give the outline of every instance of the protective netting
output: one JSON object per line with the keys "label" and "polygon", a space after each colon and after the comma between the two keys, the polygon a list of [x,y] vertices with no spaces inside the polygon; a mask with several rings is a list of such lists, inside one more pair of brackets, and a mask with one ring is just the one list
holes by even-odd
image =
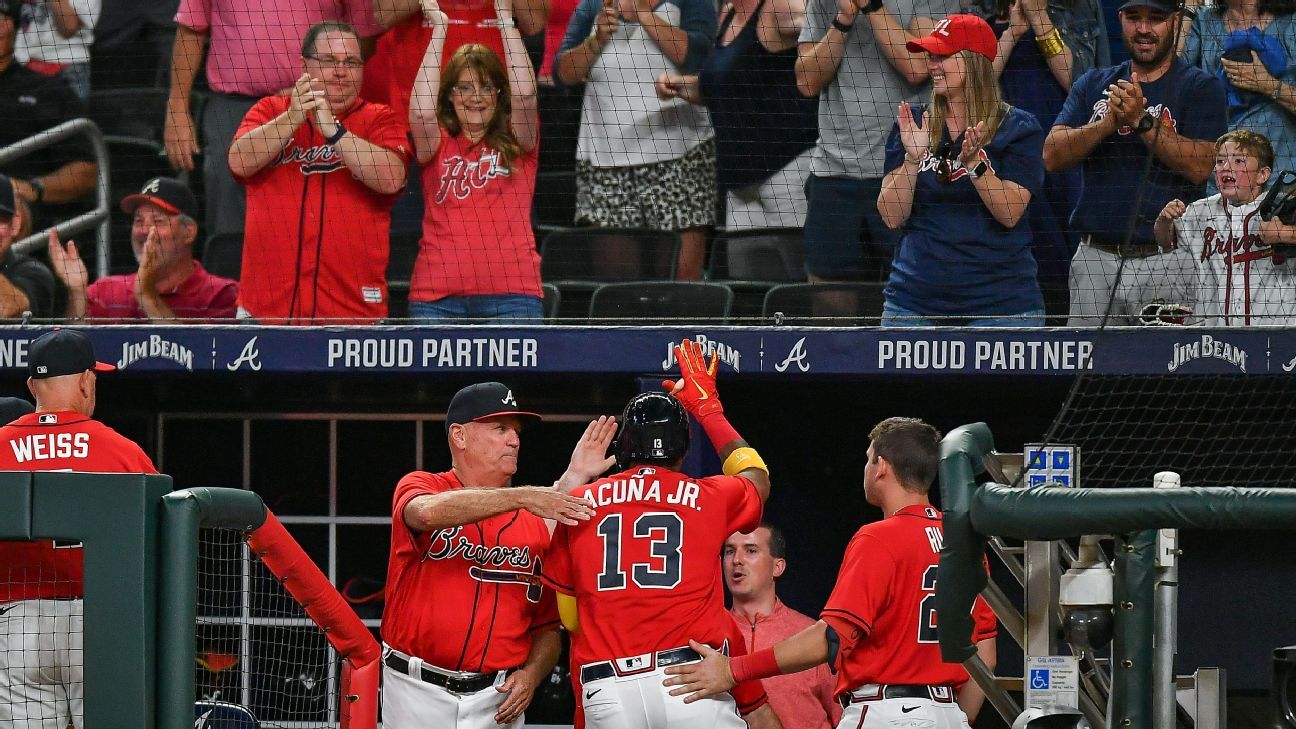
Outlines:
{"label": "protective netting", "polygon": [[196,664],[196,701],[228,702],[247,708],[263,727],[303,728],[337,726],[339,660],[324,635],[263,564],[250,553],[242,533],[223,529],[203,529],[200,534]]}

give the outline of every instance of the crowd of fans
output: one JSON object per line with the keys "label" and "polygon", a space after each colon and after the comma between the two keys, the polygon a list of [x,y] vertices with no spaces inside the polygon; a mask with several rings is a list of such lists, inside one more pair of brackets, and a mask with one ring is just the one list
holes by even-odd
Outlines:
{"label": "crowd of fans", "polygon": [[[159,146],[175,171],[114,202],[132,219],[130,239],[137,266],[93,281],[81,247],[50,232],[46,248],[9,251],[14,242],[83,211],[99,172],[91,146],[75,137],[0,165],[0,316],[121,321],[381,322],[392,315],[388,243],[404,231],[419,236],[408,288],[408,315],[415,320],[541,321],[543,295],[533,202],[548,173],[569,173],[576,189],[570,225],[671,231],[680,237],[675,279],[705,279],[708,247],[717,230],[796,229],[804,239],[805,279],[812,283],[885,278],[882,325],[1039,326],[1064,315],[1069,324],[1289,324],[1296,320],[1296,282],[1288,258],[1296,226],[1264,212],[1265,194],[1296,180],[1296,100],[1296,4],[1291,0],[1128,0],[1118,5],[1120,44],[1109,43],[1100,0],[676,0],[318,0],[280,4],[251,0],[177,0],[173,50],[156,62],[171,69]],[[102,0],[0,0],[0,149],[87,112],[97,23],[134,10]],[[238,281],[205,271],[195,250],[215,235],[242,236]],[[610,246],[590,253],[613,264],[631,253]],[[580,105],[579,122],[561,123],[563,105]],[[1112,65],[1113,47],[1129,59]]]}

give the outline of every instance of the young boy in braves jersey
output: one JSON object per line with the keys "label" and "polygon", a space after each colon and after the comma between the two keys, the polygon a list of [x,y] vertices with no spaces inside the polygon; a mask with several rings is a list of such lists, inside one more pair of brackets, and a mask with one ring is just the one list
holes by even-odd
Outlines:
{"label": "young boy in braves jersey", "polygon": [[1296,262],[1275,255],[1271,244],[1296,241],[1296,235],[1283,236],[1286,231],[1296,231],[1296,226],[1286,226],[1276,218],[1262,222],[1258,210],[1266,181],[1270,178],[1274,157],[1272,146],[1264,136],[1248,130],[1235,130],[1222,135],[1216,142],[1215,179],[1219,193],[1186,205],[1179,198],[1168,202],[1154,225],[1159,246],[1182,258],[1189,273],[1183,284],[1194,313],[1208,326],[1288,325],[1296,320]]}
{"label": "young boy in braves jersey", "polygon": [[[499,725],[522,727],[522,716],[539,682],[548,676],[561,651],[552,592],[542,587],[538,579],[554,520],[570,523],[590,517],[589,505],[554,488],[508,486],[516,470],[522,425],[540,417],[521,408],[511,389],[496,381],[465,387],[454,396],[447,412],[447,432],[453,468],[443,473],[412,472],[400,480],[393,497],[393,521],[387,597],[382,623],[384,647],[383,714],[387,729],[450,727],[457,729],[494,729]],[[600,418],[588,426],[558,487],[571,487],[594,477],[611,465],[605,454],[616,426],[612,418]]]}
{"label": "young boy in braves jersey", "polygon": [[[717,553],[730,532],[752,530],[759,524],[770,486],[764,463],[727,422],[715,388],[716,356],[707,364],[698,343],[685,340],[675,351],[681,370],[681,381],[664,383],[674,396],[648,392],[632,399],[625,409],[615,447],[619,472],[570,492],[588,501],[596,516],[588,522],[557,528],[543,578],[562,594],[559,605],[572,636],[572,672],[578,679],[585,727],[592,729],[722,728],[746,726],[731,695],[693,707],[668,696],[661,683],[665,666],[700,659],[686,641],[693,635],[718,648],[726,646],[735,628],[724,607]],[[725,475],[695,480],[677,471],[688,446],[688,411],[695,415],[725,461]]]}
{"label": "young boy in braves jersey", "polygon": [[[82,620],[83,570],[81,546],[44,541],[0,542],[0,657],[0,726],[82,726]],[[64,471],[110,473],[158,473],[140,447],[94,419],[97,374],[116,370],[112,365],[95,361],[92,345],[81,332],[61,328],[35,339],[29,347],[29,388],[36,400],[36,410],[0,428],[0,471]],[[51,650],[24,650],[35,633]]]}
{"label": "young boy in braves jersey", "polygon": [[[1093,69],[1076,80],[1043,148],[1046,169],[1051,172],[1083,165],[1083,191],[1069,223],[1082,240],[1071,262],[1069,326],[1101,325],[1110,300],[1114,324],[1135,324],[1145,302],[1173,297],[1167,267],[1172,261],[1158,254],[1152,223],[1168,201],[1175,198],[1191,202],[1203,196],[1213,163],[1213,141],[1226,131],[1226,101],[1223,83],[1199,69],[1186,64],[1175,55],[1174,30],[1180,23],[1175,0],[1127,0],[1120,8],[1123,41],[1132,59],[1115,67]],[[1132,221],[1134,235],[1125,240]],[[1139,201],[1139,209],[1131,208],[1131,201]]]}
{"label": "young boy in braves jersey", "polygon": [[[706,656],[702,663],[666,669],[673,695],[687,695],[690,702],[727,689],[736,681],[797,672],[826,661],[837,671],[837,694],[845,709],[838,726],[854,729],[886,729],[904,722],[940,729],[967,729],[985,698],[960,665],[942,662],[937,641],[934,608],[930,605],[943,537],[940,512],[931,506],[926,495],[937,474],[939,433],[921,420],[892,417],[872,429],[864,482],[866,500],[884,511],[885,519],[861,527],[848,546],[833,591],[817,623],[771,647],[733,660],[697,642],[690,644]],[[987,604],[979,597],[974,607],[977,653],[992,669],[995,664],[995,619]]]}

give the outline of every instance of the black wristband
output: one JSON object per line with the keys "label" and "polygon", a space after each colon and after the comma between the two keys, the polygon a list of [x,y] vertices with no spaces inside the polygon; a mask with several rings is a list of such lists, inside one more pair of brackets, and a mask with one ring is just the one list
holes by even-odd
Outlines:
{"label": "black wristband", "polygon": [[863,14],[870,14],[882,9],[884,6],[883,0],[870,0],[869,4],[859,10]]}
{"label": "black wristband", "polygon": [[832,27],[844,34],[849,34],[853,27],[853,20],[851,24],[841,23],[835,16],[831,22]]}
{"label": "black wristband", "polygon": [[45,194],[45,186],[36,178],[31,178],[26,181],[32,189],[34,194],[34,202],[39,203],[43,202]]}
{"label": "black wristband", "polygon": [[330,145],[334,145],[349,131],[343,126],[341,122],[335,122],[337,129],[333,135],[325,139],[326,143]]}

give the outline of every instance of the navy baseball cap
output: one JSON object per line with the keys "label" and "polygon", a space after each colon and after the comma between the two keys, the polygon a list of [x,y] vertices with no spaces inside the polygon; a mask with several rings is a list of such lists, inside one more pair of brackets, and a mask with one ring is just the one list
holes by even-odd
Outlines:
{"label": "navy baseball cap", "polygon": [[1128,0],[1119,7],[1118,12],[1122,12],[1128,9],[1136,7],[1146,7],[1161,11],[1167,14],[1172,14],[1178,11],[1180,7],[1180,3],[1173,0]]}
{"label": "navy baseball cap", "polygon": [[198,207],[195,197],[186,185],[178,180],[168,177],[155,177],[146,182],[139,193],[126,196],[120,204],[121,210],[132,214],[141,204],[152,203],[172,215],[183,214],[197,221],[198,216]]}
{"label": "navy baseball cap", "polygon": [[451,425],[479,421],[490,417],[506,415],[520,416],[526,424],[541,421],[541,415],[521,409],[510,387],[498,382],[486,382],[472,385],[459,390],[451,400],[446,417],[446,426],[447,432]]}
{"label": "navy baseball cap", "polygon": [[0,215],[11,216],[16,215],[17,209],[13,186],[10,178],[0,173]]}
{"label": "navy baseball cap", "polygon": [[95,360],[93,347],[89,339],[81,332],[69,329],[57,329],[41,336],[31,342],[28,350],[29,376],[34,379],[43,379],[66,375],[77,374],[89,370],[97,372],[111,372],[116,370],[115,366]]}

